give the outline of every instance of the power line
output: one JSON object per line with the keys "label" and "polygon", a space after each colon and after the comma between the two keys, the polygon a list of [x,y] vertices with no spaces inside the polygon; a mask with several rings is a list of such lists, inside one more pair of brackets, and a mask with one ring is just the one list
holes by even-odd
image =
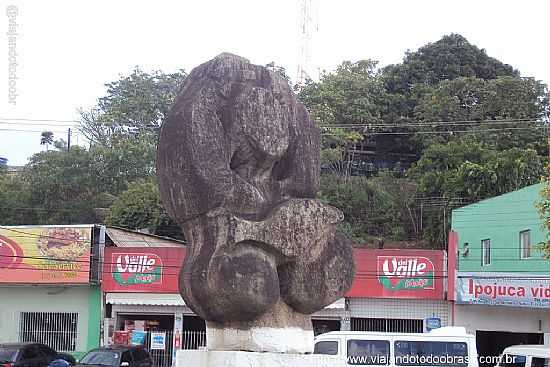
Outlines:
{"label": "power line", "polygon": [[[14,235],[9,237],[20,238],[46,238],[58,240],[65,240],[65,237],[58,237],[40,234],[37,234],[18,230],[5,226],[0,226],[0,230],[1,229],[9,231],[20,234],[24,235],[26,236],[16,236]],[[126,242],[132,242],[149,243],[149,241],[141,240],[133,240],[131,241],[123,241]],[[187,243],[187,241],[181,240],[171,239],[167,239],[182,243]],[[63,228],[65,226],[60,225],[59,228]],[[44,229],[48,229],[48,227],[43,227]],[[161,240],[166,238],[160,237]],[[39,227],[41,226],[36,226]],[[55,228],[57,227],[52,227]]]}
{"label": "power line", "polygon": [[77,120],[67,120],[47,119],[40,119],[20,118],[6,118],[0,117],[0,120],[13,121],[23,121],[42,122],[73,122],[78,123],[81,121]]}
{"label": "power line", "polygon": [[[36,234],[28,233],[28,235],[20,236],[22,235],[11,235],[6,238],[17,239],[23,238],[30,239],[37,239],[37,237],[59,239],[57,240],[62,240],[65,238],[57,237],[53,237],[45,235]],[[491,250],[506,250],[515,251],[520,248],[508,247],[497,247],[491,246]],[[177,242],[181,243],[183,248],[188,248],[183,244],[189,242],[187,241],[160,237],[160,239]],[[125,240],[124,243],[146,243],[150,244],[152,241],[140,240]],[[503,257],[505,258],[495,258],[501,260],[518,260],[521,258],[509,258]],[[546,261],[550,262],[550,260],[542,258],[540,259],[533,259],[535,260]],[[479,261],[479,258],[475,258],[474,260],[470,259],[464,259],[470,261]],[[5,257],[20,257],[13,255],[5,255]],[[36,259],[50,259],[45,257],[36,257]],[[20,256],[26,258],[33,258],[35,257]],[[6,228],[0,228],[1,229],[8,229]],[[176,248],[182,248],[180,247],[173,247]]]}
{"label": "power line", "polygon": [[[364,135],[370,136],[377,135],[407,135],[424,134],[447,135],[451,135],[457,133],[461,133],[474,134],[486,132],[496,132],[518,130],[542,130],[538,127],[514,127],[512,128],[484,129],[482,130],[477,129],[473,130],[459,130],[437,131],[423,131],[401,132],[369,132]],[[322,136],[338,136],[337,134],[333,133],[321,133]]]}
{"label": "power line", "polygon": [[[345,124],[323,125],[319,125],[317,127],[331,129],[329,128],[348,129],[356,129],[361,128],[365,129],[374,128],[395,128],[418,127],[443,127],[452,126],[450,127],[459,126],[469,126],[473,127],[477,126],[496,125],[520,125],[525,124],[540,123],[540,121],[534,120],[527,120],[525,121],[515,121],[507,122],[499,121],[480,123],[481,122],[461,123],[450,122],[444,123],[439,122],[429,123],[414,123],[392,124]],[[536,125],[542,127],[544,126]]]}
{"label": "power line", "polygon": [[[338,128],[342,129],[363,128],[374,128],[378,127],[383,128],[423,127],[448,126],[490,125],[526,124],[535,123],[546,124],[539,120],[529,118],[524,119],[506,119],[496,120],[492,119],[482,120],[472,120],[430,121],[426,121],[415,123],[405,122],[407,123],[377,123],[343,124],[319,124],[318,126],[322,128]],[[69,127],[77,126],[82,122],[78,120],[35,119],[16,118],[0,118],[0,124],[11,125],[23,125],[19,122],[10,122],[13,121],[22,121],[31,122],[25,125],[34,126]],[[62,124],[48,124],[42,122],[59,122]],[[70,122],[73,124],[66,124]]]}
{"label": "power line", "polygon": [[[46,130],[34,130],[20,129],[16,129],[0,128],[0,131],[22,132],[41,133],[45,131]],[[56,133],[66,133],[66,131],[64,130],[47,130]]]}
{"label": "power line", "polygon": [[60,124],[40,123],[30,123],[26,124],[15,122],[8,122],[0,121],[0,125],[15,125],[20,127],[29,126],[38,126],[59,127],[73,127],[80,126],[77,124]]}

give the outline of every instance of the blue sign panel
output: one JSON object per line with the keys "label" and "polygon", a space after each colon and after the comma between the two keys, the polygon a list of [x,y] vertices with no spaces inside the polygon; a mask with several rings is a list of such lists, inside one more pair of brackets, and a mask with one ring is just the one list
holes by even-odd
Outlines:
{"label": "blue sign panel", "polygon": [[441,319],[436,317],[426,318],[426,330],[429,331],[436,329],[441,327]]}

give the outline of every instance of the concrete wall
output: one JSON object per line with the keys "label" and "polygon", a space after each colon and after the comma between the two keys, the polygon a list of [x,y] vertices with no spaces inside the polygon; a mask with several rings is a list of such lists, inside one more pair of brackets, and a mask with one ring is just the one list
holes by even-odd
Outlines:
{"label": "concrete wall", "polygon": [[550,333],[550,309],[536,309],[515,307],[497,306],[467,305],[455,305],[454,314],[454,326],[464,326],[469,333],[475,334],[475,330],[527,333]]}
{"label": "concrete wall", "polygon": [[78,286],[69,286],[65,287],[59,286],[52,287],[38,286],[12,286],[8,287],[0,287],[0,343],[18,341],[19,333],[19,318],[20,312],[65,312],[78,313],[78,333],[76,351],[70,353],[78,357],[91,348],[97,347],[99,343],[101,294],[98,287]]}

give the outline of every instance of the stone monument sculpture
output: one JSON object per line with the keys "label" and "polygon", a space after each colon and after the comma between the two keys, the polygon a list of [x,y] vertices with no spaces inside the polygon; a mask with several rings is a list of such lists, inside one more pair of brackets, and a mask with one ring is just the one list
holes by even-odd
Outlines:
{"label": "stone monument sculpture", "polygon": [[185,302],[195,313],[206,320],[208,350],[229,351],[270,352],[292,354],[310,353],[313,348],[313,334],[310,315],[342,297],[351,285],[354,273],[351,243],[335,227],[344,217],[339,210],[315,199],[318,190],[320,169],[320,132],[310,118],[304,106],[298,103],[286,80],[278,74],[238,56],[224,53],[197,67],[188,75],[161,131],[157,159],[157,171],[161,196],[168,212],[181,226],[190,245],[180,277],[180,291]]}

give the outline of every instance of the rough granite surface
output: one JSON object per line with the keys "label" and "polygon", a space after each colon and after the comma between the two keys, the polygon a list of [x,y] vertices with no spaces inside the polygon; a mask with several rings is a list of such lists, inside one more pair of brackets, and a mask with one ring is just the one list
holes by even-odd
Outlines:
{"label": "rough granite surface", "polygon": [[343,296],[352,284],[354,273],[351,242],[336,230],[336,225],[344,219],[341,211],[314,198],[318,190],[320,169],[320,132],[310,118],[304,106],[298,103],[286,80],[264,67],[249,63],[246,59],[230,54],[222,54],[194,69],[187,78],[161,131],[157,157],[157,171],[161,196],[169,213],[182,227],[190,246],[180,278],[180,291],[187,305],[207,322],[208,328],[248,330],[259,327],[312,329],[309,316]]}

